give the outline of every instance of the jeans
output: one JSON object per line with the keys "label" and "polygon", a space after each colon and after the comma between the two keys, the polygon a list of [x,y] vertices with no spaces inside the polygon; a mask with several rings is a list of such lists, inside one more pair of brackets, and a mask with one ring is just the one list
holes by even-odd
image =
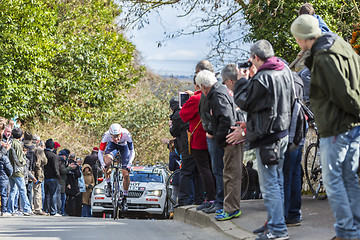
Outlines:
{"label": "jeans", "polygon": [[61,211],[62,204],[61,197],[61,185],[59,181],[59,183],[56,191],[57,201],[57,212],[58,214],[62,214]]}
{"label": "jeans", "polygon": [[284,202],[285,200],[284,207],[285,207],[284,211],[285,221],[294,221],[296,222],[301,221],[301,211],[300,213],[301,205],[301,163],[303,144],[296,149],[297,150],[291,151],[287,151],[285,154],[285,159],[283,167],[284,181]]}
{"label": "jeans", "polygon": [[66,197],[66,193],[61,193],[61,203],[60,214],[65,215],[65,207]]}
{"label": "jeans", "polygon": [[91,212],[91,206],[86,204],[83,204],[82,206],[82,210],[81,217],[92,217]]}
{"label": "jeans", "polygon": [[214,174],[216,188],[215,205],[218,208],[223,208],[224,194],[223,174],[224,162],[223,164],[224,149],[222,149],[217,146],[215,138],[211,139],[207,137],[207,142],[209,154],[210,154],[212,168],[213,176]]}
{"label": "jeans", "polygon": [[44,182],[41,182],[41,186],[42,202],[42,207],[44,212],[48,212],[46,208],[46,204],[44,203],[46,203],[45,192],[45,186]]}
{"label": "jeans", "polygon": [[57,196],[56,192],[58,185],[58,179],[45,179],[44,187],[45,189],[45,195],[47,200],[44,204],[48,206],[46,208],[50,214],[51,215],[55,215],[57,212]]}
{"label": "jeans", "polygon": [[24,212],[30,213],[31,211],[31,207],[29,201],[27,197],[27,193],[24,178],[22,177],[12,177],[9,179],[10,185],[10,190],[8,202],[8,212],[10,213],[14,213],[15,197],[17,189],[19,190],[20,204]]}
{"label": "jeans", "polygon": [[283,165],[288,143],[288,136],[287,136],[279,140],[280,148],[280,156],[279,163],[274,165],[264,165],[261,160],[260,153],[260,148],[256,148],[256,158],[258,163],[259,177],[260,187],[264,201],[265,206],[267,210],[268,218],[268,224],[269,232],[277,236],[282,236],[287,235],[288,231],[285,223],[284,212],[284,200],[283,177]]}
{"label": "jeans", "polygon": [[323,180],[330,206],[334,214],[336,222],[334,224],[336,236],[340,238],[351,239],[360,239],[360,190],[358,178],[356,171],[359,164],[360,130],[360,126],[352,128],[350,131],[337,135],[320,139],[320,156],[322,167]]}
{"label": "jeans", "polygon": [[7,208],[8,194],[8,188],[9,180],[0,180],[0,188],[1,204],[1,212],[7,212]]}
{"label": "jeans", "polygon": [[28,197],[31,208],[32,210],[33,208],[33,184],[34,184],[30,179],[29,182],[26,186],[27,190],[27,197]]}

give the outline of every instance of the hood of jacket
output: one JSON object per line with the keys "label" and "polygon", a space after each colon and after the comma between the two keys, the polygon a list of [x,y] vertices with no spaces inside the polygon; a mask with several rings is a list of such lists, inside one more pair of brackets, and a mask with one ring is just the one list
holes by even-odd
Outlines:
{"label": "hood of jacket", "polygon": [[258,72],[264,70],[272,70],[279,71],[284,69],[284,62],[279,59],[278,58],[274,56],[275,57],[271,57],[266,60],[263,65],[259,67]]}
{"label": "hood of jacket", "polygon": [[88,164],[84,164],[82,167],[82,171],[84,175],[85,173],[85,169],[88,168],[89,168],[90,171],[89,171],[91,174],[92,176],[93,172],[93,171],[90,165]]}

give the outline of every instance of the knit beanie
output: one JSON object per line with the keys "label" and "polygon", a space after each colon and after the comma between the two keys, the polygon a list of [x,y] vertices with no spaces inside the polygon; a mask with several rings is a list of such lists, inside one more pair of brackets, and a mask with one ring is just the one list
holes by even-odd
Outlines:
{"label": "knit beanie", "polygon": [[53,149],[55,145],[55,144],[53,140],[54,139],[49,139],[47,140],[46,140],[45,144],[46,148]]}
{"label": "knit beanie", "polygon": [[314,38],[321,35],[321,29],[320,29],[318,20],[313,16],[308,14],[304,14],[302,15],[301,15],[295,19],[291,26],[291,31],[294,37],[296,38],[305,40]]}
{"label": "knit beanie", "polygon": [[33,140],[33,137],[31,132],[29,131],[25,131],[24,136],[24,140]]}
{"label": "knit beanie", "polygon": [[16,129],[15,127],[12,131],[12,134],[13,138],[18,139],[20,139],[22,137],[23,133],[22,129],[16,127]]}

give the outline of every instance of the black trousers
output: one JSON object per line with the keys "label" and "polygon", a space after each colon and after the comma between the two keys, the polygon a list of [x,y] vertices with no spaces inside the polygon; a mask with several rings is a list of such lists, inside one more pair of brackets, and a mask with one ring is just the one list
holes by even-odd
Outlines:
{"label": "black trousers", "polygon": [[207,201],[211,201],[215,200],[216,191],[214,178],[211,169],[211,163],[210,156],[208,150],[202,150],[192,149],[191,152],[194,159],[195,159],[196,165],[200,174],[201,179],[206,192],[205,194]]}

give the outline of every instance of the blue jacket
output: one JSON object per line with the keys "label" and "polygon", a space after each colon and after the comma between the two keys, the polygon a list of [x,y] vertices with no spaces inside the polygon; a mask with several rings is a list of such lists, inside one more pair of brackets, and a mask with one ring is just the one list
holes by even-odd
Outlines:
{"label": "blue jacket", "polygon": [[10,162],[5,149],[2,147],[0,147],[0,180],[8,180],[9,178],[9,176],[11,176],[13,172],[13,168]]}

